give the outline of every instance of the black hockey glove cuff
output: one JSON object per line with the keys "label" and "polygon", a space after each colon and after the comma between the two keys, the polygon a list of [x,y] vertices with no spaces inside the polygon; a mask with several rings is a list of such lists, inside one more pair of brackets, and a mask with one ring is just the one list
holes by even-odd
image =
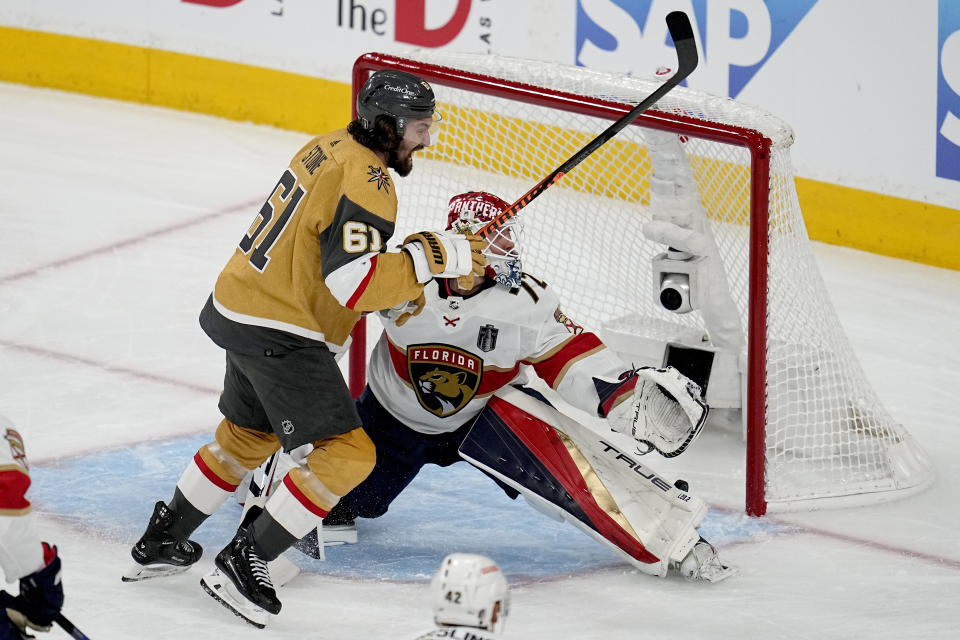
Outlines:
{"label": "black hockey glove cuff", "polygon": [[24,628],[15,618],[10,609],[23,615],[25,624],[31,628],[45,630],[49,629],[63,605],[64,595],[61,580],[61,562],[57,552],[57,548],[43,542],[45,566],[37,571],[20,579],[20,595],[15,598],[12,606],[7,604],[8,614],[15,623]]}

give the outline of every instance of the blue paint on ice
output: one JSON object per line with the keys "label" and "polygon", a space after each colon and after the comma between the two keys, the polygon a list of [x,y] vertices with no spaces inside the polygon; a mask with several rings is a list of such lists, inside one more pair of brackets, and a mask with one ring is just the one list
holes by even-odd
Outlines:
{"label": "blue paint on ice", "polygon": [[[509,576],[535,579],[609,567],[635,570],[608,548],[567,523],[556,521],[530,508],[523,499],[510,500],[492,481],[465,462],[443,469],[429,464],[380,519],[358,521],[360,544],[326,548],[326,562],[315,561],[295,552],[287,552],[305,571],[363,579],[428,581],[444,555],[456,551],[471,551],[494,557]],[[65,460],[53,465],[34,465],[30,498],[37,509],[76,521],[84,530],[107,539],[132,543],[141,535],[156,500],[169,500],[178,477],[196,450],[211,439],[206,435],[143,444]],[[700,532],[717,545],[774,533],[778,528],[766,521],[710,510]],[[242,508],[232,498],[192,536],[211,554],[220,549],[234,534]]]}

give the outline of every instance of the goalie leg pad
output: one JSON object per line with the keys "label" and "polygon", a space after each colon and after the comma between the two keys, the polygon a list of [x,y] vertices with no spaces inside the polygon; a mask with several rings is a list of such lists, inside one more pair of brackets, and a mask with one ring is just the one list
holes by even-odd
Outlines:
{"label": "goalie leg pad", "polygon": [[548,424],[537,419],[511,404],[495,397],[480,415],[459,450],[464,458],[515,488],[526,496],[532,494],[558,507],[584,528],[594,531],[638,563],[647,565],[660,563],[660,559],[648,551],[619,512],[588,464],[584,466],[576,451],[569,449],[560,434]]}
{"label": "goalie leg pad", "polygon": [[554,510],[589,534],[626,556],[635,567],[648,574],[665,576],[671,562],[681,561],[700,538],[696,530],[706,511],[706,505],[699,499],[679,490],[666,480],[607,442],[608,438],[572,420],[535,397],[512,388],[498,393],[481,413],[461,447],[461,454],[465,459],[517,489],[531,502]]}

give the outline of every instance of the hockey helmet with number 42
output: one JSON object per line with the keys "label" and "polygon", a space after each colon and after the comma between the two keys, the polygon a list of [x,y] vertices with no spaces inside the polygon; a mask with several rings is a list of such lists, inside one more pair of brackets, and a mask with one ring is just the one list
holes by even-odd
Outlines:
{"label": "hockey helmet with number 42", "polygon": [[[498,283],[509,288],[521,287],[522,268],[521,255],[522,225],[518,217],[514,216],[487,237],[488,244],[483,252],[488,262],[485,275],[493,279]],[[448,221],[447,228],[460,232],[470,231],[475,234],[498,216],[509,204],[495,195],[485,192],[474,191],[456,195],[451,198],[448,205]]]}
{"label": "hockey helmet with number 42", "polygon": [[445,557],[431,583],[435,623],[439,625],[470,626],[498,633],[502,631],[509,608],[508,583],[497,565],[490,557],[467,553],[452,553]]}

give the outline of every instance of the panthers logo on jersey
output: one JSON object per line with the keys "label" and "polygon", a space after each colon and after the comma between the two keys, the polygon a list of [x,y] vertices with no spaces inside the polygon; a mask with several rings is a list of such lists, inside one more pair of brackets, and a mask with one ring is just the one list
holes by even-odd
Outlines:
{"label": "panthers logo on jersey", "polygon": [[467,405],[476,393],[479,387],[483,369],[483,364],[480,358],[462,349],[441,344],[421,344],[407,346],[407,366],[409,378],[421,406],[438,417],[446,417],[454,414]]}

